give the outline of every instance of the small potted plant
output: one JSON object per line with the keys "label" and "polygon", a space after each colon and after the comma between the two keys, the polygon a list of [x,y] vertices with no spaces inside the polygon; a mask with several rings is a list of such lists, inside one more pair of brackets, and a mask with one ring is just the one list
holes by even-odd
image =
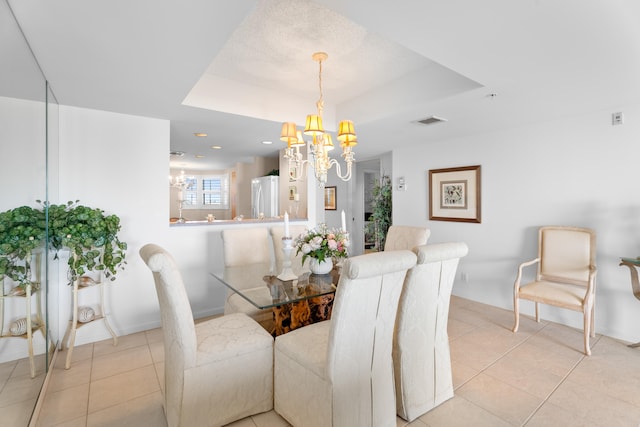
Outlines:
{"label": "small potted plant", "polygon": [[334,228],[330,229],[324,224],[320,224],[315,228],[310,230],[302,234],[295,239],[296,254],[302,253],[302,264],[310,257],[309,267],[314,274],[327,274],[332,270],[334,259],[344,258],[348,256],[348,248],[350,244],[348,234],[341,229]]}

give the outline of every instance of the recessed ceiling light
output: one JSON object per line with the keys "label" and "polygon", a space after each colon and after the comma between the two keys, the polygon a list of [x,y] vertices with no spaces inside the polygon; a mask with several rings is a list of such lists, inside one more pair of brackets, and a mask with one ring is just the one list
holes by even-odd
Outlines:
{"label": "recessed ceiling light", "polygon": [[193,134],[197,137],[205,137],[209,135],[206,133],[195,133]]}
{"label": "recessed ceiling light", "polygon": [[273,144],[272,143],[272,141],[262,141],[262,144],[269,145]]}
{"label": "recessed ceiling light", "polygon": [[200,159],[205,157],[205,156],[200,154],[196,154],[195,157],[196,158]]}
{"label": "recessed ceiling light", "polygon": [[215,145],[210,147],[213,149],[218,150],[222,148],[221,146]]}

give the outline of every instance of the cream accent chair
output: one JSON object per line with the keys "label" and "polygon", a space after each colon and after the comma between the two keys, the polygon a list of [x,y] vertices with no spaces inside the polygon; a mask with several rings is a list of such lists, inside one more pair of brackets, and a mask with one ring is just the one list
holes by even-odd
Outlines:
{"label": "cream accent chair", "polygon": [[[594,323],[594,314],[596,287],[596,236],[594,231],[586,228],[559,226],[547,226],[539,228],[538,239],[538,258],[520,264],[514,287],[514,307],[515,323],[512,332],[517,332],[519,325],[519,300],[523,299],[535,302],[536,321],[540,322],[539,309],[540,303],[556,306],[582,312],[584,317],[584,353],[590,356],[589,336],[595,336]],[[535,280],[526,284],[521,284],[524,267],[537,265]]]}
{"label": "cream accent chair", "polygon": [[416,255],[406,250],[402,251],[372,253],[349,258],[345,261],[336,293],[331,319],[300,328],[276,338],[274,357],[274,409],[295,427],[316,427],[396,426],[396,420],[392,355],[393,332],[399,297],[407,270],[415,265]]}
{"label": "cream accent chair", "polygon": [[385,242],[384,251],[387,251],[403,249],[411,250],[416,247],[426,244],[430,233],[429,229],[422,227],[391,225],[388,230]]}
{"label": "cream accent chair", "polygon": [[[284,226],[275,226],[270,228],[270,232],[272,239],[276,264],[276,275],[280,272],[284,258],[282,238],[284,237]],[[290,229],[289,232],[293,240],[291,245],[295,245],[295,239],[309,229],[303,225],[290,225]],[[296,255],[296,249],[294,248],[291,255],[292,269],[295,271],[299,270],[303,267],[301,260],[302,258],[302,254]]]}
{"label": "cream accent chair", "polygon": [[273,338],[257,322],[243,314],[224,316],[194,324],[193,316],[181,275],[172,256],[159,246],[148,243],[140,249],[140,255],[153,274],[160,307],[165,355],[165,380],[163,405],[169,427],[181,427],[220,426],[251,415],[271,410],[273,406]]}
{"label": "cream accent chair", "polygon": [[450,298],[459,260],[468,253],[468,247],[464,242],[424,245],[413,249],[417,256],[417,265],[407,273],[399,303],[395,332],[393,351],[397,415],[410,422],[454,396],[448,334],[447,329]]}
{"label": "cream accent chair", "polygon": [[[233,267],[259,263],[271,265],[272,261],[271,253],[272,249],[268,229],[263,227],[226,229],[222,233],[224,263],[225,267]],[[261,310],[256,307],[239,295],[228,289],[223,314],[244,313],[256,320],[267,330],[271,331],[274,327],[273,318],[273,311],[269,309]],[[250,281],[245,284],[247,288],[258,287],[259,283]],[[268,294],[269,290],[265,284],[263,291]]]}

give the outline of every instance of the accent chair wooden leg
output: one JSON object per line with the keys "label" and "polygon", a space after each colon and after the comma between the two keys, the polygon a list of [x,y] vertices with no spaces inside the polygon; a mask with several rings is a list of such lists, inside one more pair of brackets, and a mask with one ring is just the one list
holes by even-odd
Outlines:
{"label": "accent chair wooden leg", "polygon": [[592,310],[587,308],[584,313],[584,344],[585,354],[590,357],[591,353],[589,342],[589,338],[591,334],[591,316]]}
{"label": "accent chair wooden leg", "polygon": [[536,322],[540,323],[539,307],[539,303],[537,302],[535,302],[535,310]]}
{"label": "accent chair wooden leg", "polygon": [[519,301],[518,297],[514,295],[514,310],[515,322],[512,330],[514,333],[518,331],[519,325]]}

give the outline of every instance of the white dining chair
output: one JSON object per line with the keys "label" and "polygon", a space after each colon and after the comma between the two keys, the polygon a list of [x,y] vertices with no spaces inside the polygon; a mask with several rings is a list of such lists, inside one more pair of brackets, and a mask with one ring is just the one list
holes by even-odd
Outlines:
{"label": "white dining chair", "polygon": [[274,358],[274,409],[293,426],[315,427],[396,426],[396,416],[392,355],[393,332],[399,298],[407,270],[416,264],[416,256],[410,250],[379,252],[352,257],[345,261],[337,288],[331,319],[300,328],[276,338]]}
{"label": "white dining chair", "polygon": [[168,427],[202,427],[221,426],[251,415],[271,410],[273,406],[273,338],[254,320],[241,313],[211,319],[195,324],[191,308],[180,272],[172,256],[157,244],[147,244],[140,249],[140,256],[152,272],[159,302],[165,354],[164,371],[163,403]]}
{"label": "white dining chair", "polygon": [[411,250],[416,247],[426,244],[431,231],[424,227],[397,225],[391,225],[388,230],[385,242],[384,251],[387,251],[403,249]]}
{"label": "white dining chair", "polygon": [[[268,229],[263,227],[227,229],[222,231],[224,267],[232,267],[253,264],[259,264],[272,265],[272,246]],[[224,314],[244,313],[256,320],[268,331],[273,330],[273,313],[271,309],[259,309],[237,294],[228,289],[224,307]],[[269,290],[266,285],[251,280],[241,286],[245,288],[263,287],[262,291],[268,294]]]}
{"label": "white dining chair", "polygon": [[402,418],[410,422],[454,396],[448,332],[447,333],[450,298],[459,260],[468,253],[467,244],[460,242],[418,246],[413,249],[417,256],[417,263],[407,274],[400,299],[396,321],[393,353],[397,414]]}

